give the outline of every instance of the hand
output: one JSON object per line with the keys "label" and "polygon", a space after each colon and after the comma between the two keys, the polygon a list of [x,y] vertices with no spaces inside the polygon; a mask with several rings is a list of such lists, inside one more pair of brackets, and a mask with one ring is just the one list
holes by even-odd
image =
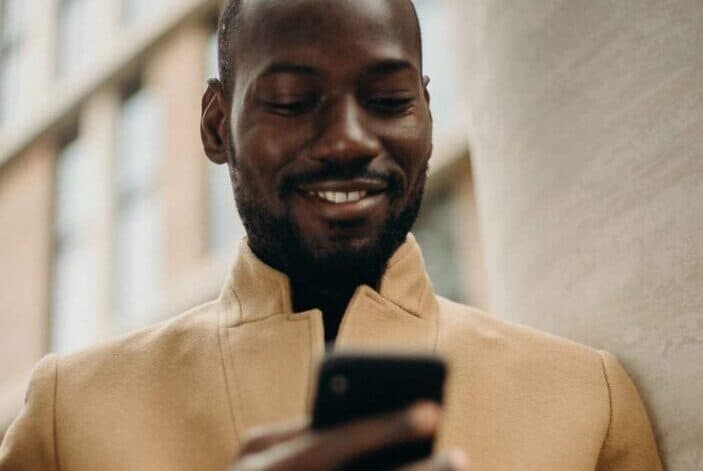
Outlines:
{"label": "hand", "polygon": [[[253,433],[246,441],[230,471],[329,470],[336,469],[353,458],[389,445],[431,437],[435,434],[439,423],[440,408],[436,405],[431,403],[422,403],[405,410],[382,417],[363,420],[323,431],[312,431],[307,424],[289,424],[284,426],[261,429]],[[422,462],[410,464],[398,471],[458,471],[466,469],[464,456],[459,452],[451,452]]]}

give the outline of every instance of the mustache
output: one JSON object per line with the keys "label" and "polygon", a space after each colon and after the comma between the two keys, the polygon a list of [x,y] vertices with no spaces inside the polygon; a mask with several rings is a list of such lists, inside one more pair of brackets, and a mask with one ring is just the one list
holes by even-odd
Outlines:
{"label": "mustache", "polygon": [[340,180],[361,179],[372,180],[383,182],[387,186],[389,193],[393,194],[402,193],[403,179],[397,172],[389,171],[381,171],[364,167],[333,164],[328,164],[318,169],[310,171],[292,173],[288,175],[282,180],[280,193],[284,196],[295,192],[301,185],[312,184],[329,180]]}

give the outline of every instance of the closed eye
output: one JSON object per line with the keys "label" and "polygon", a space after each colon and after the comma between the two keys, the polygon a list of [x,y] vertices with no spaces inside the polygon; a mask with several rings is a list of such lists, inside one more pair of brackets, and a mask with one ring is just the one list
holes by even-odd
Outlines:
{"label": "closed eye", "polygon": [[314,97],[304,97],[304,98],[292,100],[288,100],[272,101],[262,100],[263,104],[274,113],[284,116],[296,116],[310,111],[314,109],[317,103]]}
{"label": "closed eye", "polygon": [[414,102],[414,97],[375,97],[377,98],[372,98],[367,101],[367,105],[375,111],[384,114],[399,114],[404,113],[411,109]]}

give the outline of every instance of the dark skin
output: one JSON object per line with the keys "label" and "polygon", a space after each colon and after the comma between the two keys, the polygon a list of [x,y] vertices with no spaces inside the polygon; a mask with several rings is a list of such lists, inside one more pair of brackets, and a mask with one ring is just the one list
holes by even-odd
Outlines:
{"label": "dark skin", "polygon": [[[388,254],[377,255],[376,247],[387,245],[391,253],[396,247],[387,230],[419,200],[433,143],[427,79],[421,75],[421,57],[415,17],[407,0],[252,0],[243,2],[237,38],[231,52],[234,62],[233,91],[225,90],[220,81],[211,80],[203,98],[202,137],[206,153],[212,162],[229,165],[238,205],[247,226],[250,247],[261,260],[290,276],[295,311],[322,309],[327,340],[334,339],[349,299],[361,283],[377,288]],[[393,416],[354,424],[330,432],[314,433],[304,426],[266,429],[245,445],[234,469],[332,469],[353,456],[394,441],[403,441],[435,433],[439,408],[428,404]],[[302,263],[276,244],[275,235],[289,233],[300,253],[308,254],[313,263]],[[457,469],[458,460],[442,455],[414,469]],[[358,259],[374,261],[372,269],[343,270]],[[256,224],[257,215],[265,215],[264,222]]]}

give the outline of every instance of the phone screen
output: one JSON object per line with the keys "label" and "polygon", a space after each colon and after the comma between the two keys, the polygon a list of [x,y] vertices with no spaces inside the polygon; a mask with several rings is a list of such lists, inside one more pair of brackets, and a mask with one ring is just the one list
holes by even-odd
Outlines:
{"label": "phone screen", "polygon": [[[313,413],[313,428],[320,430],[339,425],[355,420],[398,411],[422,400],[428,400],[442,404],[446,368],[445,363],[438,357],[426,355],[377,355],[355,354],[333,354],[325,358],[318,377],[318,388]],[[349,470],[379,470],[390,469],[431,456],[434,439],[426,439],[420,441],[391,446],[358,458],[342,469]]]}

